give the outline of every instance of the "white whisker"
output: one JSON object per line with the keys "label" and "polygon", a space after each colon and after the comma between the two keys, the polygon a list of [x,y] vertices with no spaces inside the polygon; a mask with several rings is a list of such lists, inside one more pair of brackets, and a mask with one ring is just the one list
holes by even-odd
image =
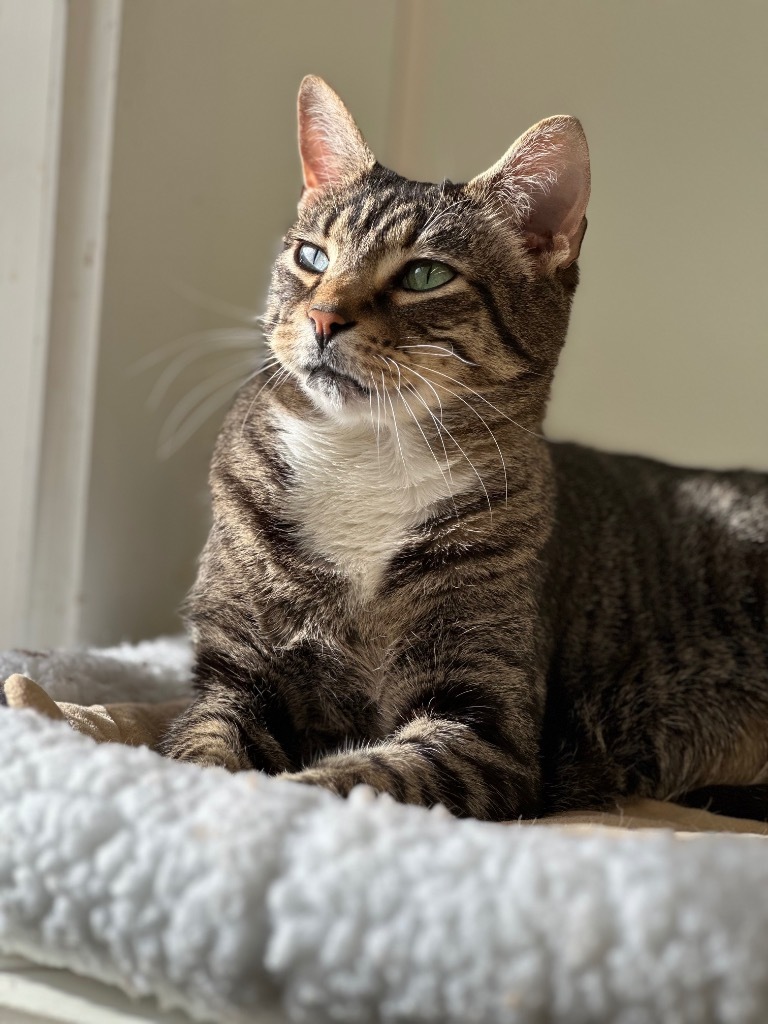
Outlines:
{"label": "white whisker", "polygon": [[[397,386],[398,393],[401,400],[414,421],[426,444],[438,470],[442,476],[453,505],[455,514],[458,520],[458,511],[453,493],[452,482],[446,474],[445,470],[441,466],[437,457],[417,417],[409,405],[402,393],[401,388]],[[450,471],[450,466],[446,457],[447,469]]]}
{"label": "white whisker", "polygon": [[[498,451],[502,466],[505,480],[505,504],[508,504],[508,478],[506,465],[502,451],[493,431],[485,420],[473,406],[459,395],[449,389],[443,385],[436,385],[440,387],[463,404],[472,411],[481,422],[490,435]],[[409,367],[402,367],[407,371]]]}
{"label": "white whisker", "polygon": [[464,383],[453,378],[446,374],[431,367],[421,366],[423,370],[439,375],[451,381],[464,390],[474,395],[484,402],[498,414],[510,422],[521,430],[539,439],[546,441],[548,440],[545,436],[529,429],[516,421],[498,408],[481,394],[469,387]]}
{"label": "white whisker", "polygon": [[445,347],[434,344],[423,343],[412,345],[399,345],[395,348],[405,350],[418,349],[431,349],[436,351],[428,354],[433,354],[442,357],[452,357],[467,365],[475,367],[479,365],[458,355],[455,351],[446,349]]}
{"label": "white whisker", "polygon": [[[214,413],[246,383],[255,376],[258,371],[242,381],[240,373],[235,379],[230,379],[207,395],[205,399],[191,404],[189,400],[193,392],[185,396],[185,401],[178,403],[174,410],[174,415],[166,420],[162,431],[157,454],[160,459],[166,459],[180,449]],[[183,412],[179,416],[179,409],[183,405]]]}
{"label": "white whisker", "polygon": [[491,521],[493,520],[493,512],[489,494],[481,476],[463,448],[451,433],[445,425],[441,423],[439,428],[446,433],[449,438],[456,446],[471,468],[479,482],[485,495],[489,510]]}
{"label": "white whisker", "polygon": [[[190,353],[189,358],[185,358],[186,354],[176,357],[172,362],[158,377],[153,386],[147,399],[148,408],[154,409],[158,408],[174,383],[185,369],[197,360],[210,353]],[[253,352],[248,352],[246,356],[232,366],[242,366],[250,370],[254,364]]]}
{"label": "white whisker", "polygon": [[[442,426],[443,418],[443,407],[441,399],[434,386],[425,378],[411,367],[402,366],[402,369],[407,370],[422,380],[430,389],[434,395],[438,404],[439,412],[439,422]],[[442,435],[438,429],[438,438],[442,446],[448,468],[449,475],[451,475],[451,465]],[[427,402],[422,399],[416,388],[410,385],[415,394],[421,399],[422,403],[430,414],[435,418],[430,409]]]}
{"label": "white whisker", "polygon": [[396,415],[393,402],[389,393],[386,389],[383,372],[382,370],[382,385],[385,396],[389,402],[393,417],[393,422],[398,448],[400,452],[402,462],[405,476],[404,479],[404,486],[406,486],[409,478],[408,470],[400,438]]}
{"label": "white whisker", "polygon": [[260,321],[264,318],[251,310],[212,296],[183,282],[175,281],[170,284],[171,289],[197,307],[245,323],[254,323]]}
{"label": "white whisker", "polygon": [[[128,367],[127,373],[132,376],[143,372],[179,352],[185,353],[191,350],[208,349],[212,352],[219,347],[225,348],[252,347],[259,342],[261,332],[255,329],[247,330],[240,328],[225,328],[191,333],[158,348],[142,357]],[[209,353],[203,350],[203,356]]]}
{"label": "white whisker", "polygon": [[[485,495],[489,510],[491,520],[493,520],[493,511],[490,497],[484,482],[481,476],[464,449],[444,424],[437,419],[425,403],[423,403],[432,417],[439,429],[445,433],[460,452],[467,462],[477,478]],[[404,369],[409,369],[405,366]]]}
{"label": "white whisker", "polygon": [[240,436],[242,439],[245,425],[253,409],[255,403],[268,384],[282,373],[287,373],[282,366],[281,366],[270,375],[262,386],[256,393],[249,404],[242,422],[240,430]]}

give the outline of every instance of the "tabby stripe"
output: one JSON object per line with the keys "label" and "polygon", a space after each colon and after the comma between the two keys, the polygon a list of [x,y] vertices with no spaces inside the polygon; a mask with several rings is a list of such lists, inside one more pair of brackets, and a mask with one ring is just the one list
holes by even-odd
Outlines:
{"label": "tabby stripe", "polygon": [[294,472],[288,461],[280,453],[279,447],[261,445],[258,449],[258,454],[269,471],[271,479],[280,489],[284,489],[293,483],[295,476]]}
{"label": "tabby stripe", "polygon": [[248,522],[251,530],[271,545],[274,550],[289,556],[298,556],[298,545],[293,524],[272,511],[259,497],[256,493],[239,478],[230,473],[223,473],[220,478],[224,499],[237,507],[239,514],[234,535],[237,539],[243,521]]}
{"label": "tabby stripe", "polygon": [[436,789],[432,803],[440,803],[457,816],[468,816],[474,813],[473,803],[476,799],[476,794],[472,792],[462,777],[459,769],[455,766],[449,766],[446,760],[446,753],[435,749],[434,747],[414,739],[409,741],[416,749],[419,755],[431,765],[436,777]]}
{"label": "tabby stripe", "polygon": [[327,237],[331,228],[336,222],[340,216],[344,208],[337,204],[334,204],[323,221],[320,227],[320,232]]}
{"label": "tabby stripe", "polygon": [[500,764],[498,758],[483,757],[479,752],[463,752],[464,758],[477,772],[481,778],[487,797],[486,811],[482,816],[492,820],[507,820],[511,817],[527,817],[533,815],[536,811],[538,795],[535,791],[535,781],[517,765]]}
{"label": "tabby stripe", "polygon": [[379,223],[389,212],[391,208],[391,204],[397,199],[397,192],[391,189],[389,189],[377,196],[376,200],[366,215],[360,223],[355,226],[360,236],[375,233],[379,233]]}
{"label": "tabby stripe", "polygon": [[531,354],[527,350],[520,339],[509,330],[497,306],[490,289],[485,285],[475,280],[471,282],[483,297],[485,307],[491,318],[498,335],[517,356],[527,363],[531,361]]}
{"label": "tabby stripe", "polygon": [[369,756],[370,762],[376,769],[386,780],[384,791],[389,793],[397,800],[401,802],[406,802],[406,788],[403,782],[400,772],[390,765],[383,754],[373,752]]}
{"label": "tabby stripe", "polygon": [[386,211],[386,215],[383,219],[377,226],[376,234],[382,239],[386,239],[389,234],[393,229],[402,225],[404,215],[402,208],[394,207],[396,208]]}
{"label": "tabby stripe", "polygon": [[415,243],[421,233],[422,227],[417,222],[413,222],[409,231],[402,237],[401,242],[402,247],[405,249],[411,248]]}

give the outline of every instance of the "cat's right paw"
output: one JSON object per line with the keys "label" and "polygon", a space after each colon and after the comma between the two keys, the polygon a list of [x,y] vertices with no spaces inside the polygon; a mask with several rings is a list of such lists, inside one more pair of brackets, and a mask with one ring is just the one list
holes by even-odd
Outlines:
{"label": "cat's right paw", "polygon": [[251,770],[252,766],[242,753],[226,746],[217,744],[195,744],[185,741],[183,737],[173,742],[167,742],[162,744],[160,751],[166,757],[187,763],[195,764],[201,767],[222,767],[233,773],[246,770]]}
{"label": "cat's right paw", "polygon": [[160,752],[169,758],[206,767],[222,767],[233,773],[255,770],[272,775],[289,770],[291,766],[280,744],[267,731],[244,742],[239,731],[229,722],[213,719],[205,719],[195,722],[185,722],[183,715],[171,728],[160,746]]}

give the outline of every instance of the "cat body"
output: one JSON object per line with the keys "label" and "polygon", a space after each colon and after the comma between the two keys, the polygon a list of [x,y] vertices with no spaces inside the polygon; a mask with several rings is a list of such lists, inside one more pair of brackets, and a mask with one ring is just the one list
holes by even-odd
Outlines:
{"label": "cat body", "polygon": [[552,638],[548,678],[548,709],[543,746],[548,805],[558,808],[595,805],[615,796],[640,795],[668,799],[711,785],[747,786],[768,782],[768,479],[763,473],[686,470],[642,458],[597,452],[571,444],[552,446],[558,499],[553,536],[547,552],[546,614]]}
{"label": "cat body", "polygon": [[344,794],[361,782],[413,804],[443,803],[456,814],[498,819],[606,802],[628,794],[669,797],[706,784],[763,782],[768,764],[768,635],[766,628],[768,481],[759,474],[712,474],[547,442],[540,434],[552,377],[567,328],[589,189],[588,157],[581,127],[571,118],[551,118],[527,132],[496,166],[466,185],[410,183],[377,164],[338,97],[319,79],[303,82],[298,111],[305,192],[273,274],[265,330],[277,369],[245,385],[227,417],[212,462],[213,525],[185,611],[195,644],[198,699],[171,729],[165,747],[172,757],[239,770],[254,768]]}

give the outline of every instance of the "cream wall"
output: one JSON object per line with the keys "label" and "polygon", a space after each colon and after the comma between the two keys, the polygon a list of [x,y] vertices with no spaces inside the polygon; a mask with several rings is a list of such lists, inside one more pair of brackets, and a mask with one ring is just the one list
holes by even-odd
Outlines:
{"label": "cream wall", "polygon": [[178,401],[208,375],[221,373],[233,360],[225,353],[187,368],[157,412],[146,409],[147,398],[165,363],[146,373],[131,372],[140,358],[195,331],[234,326],[238,322],[181,294],[180,289],[196,290],[220,302],[261,312],[271,262],[294,211],[300,186],[295,137],[295,95],[301,77],[310,70],[329,76],[353,101],[374,145],[381,146],[387,129],[396,7],[337,0],[329,8],[295,0],[268,3],[234,0],[126,0],[124,12],[98,394],[81,627],[83,640],[108,643],[123,636],[134,638],[180,628],[175,610],[192,579],[195,561],[207,529],[206,471],[215,432],[224,410],[175,455],[163,462],[156,456],[163,425]]}
{"label": "cream wall", "polygon": [[143,408],[156,374],[128,372],[139,358],[189,333],[234,323],[180,295],[178,284],[236,306],[260,310],[274,250],[292,215],[299,183],[295,149],[294,106],[297,83],[309,71],[325,75],[346,99],[378,156],[413,177],[460,180],[487,167],[527,125],[554,112],[573,112],[584,120],[593,158],[593,193],[572,331],[561,365],[548,425],[552,435],[698,464],[768,466],[768,344],[767,63],[768,5],[757,2],[573,0],[404,0],[388,3],[217,0],[127,0],[125,5],[83,606],[82,639],[105,642],[175,629],[174,609],[190,581],[207,522],[205,473],[217,419],[165,463],[155,458],[162,422],[184,392],[226,365],[224,358],[187,369],[158,413]]}
{"label": "cream wall", "polygon": [[553,436],[695,464],[768,466],[768,59],[768,3],[712,0],[565,0],[465,3],[461,0],[422,0],[421,58],[413,63],[411,121],[401,169],[419,178],[447,174],[459,181],[491,164],[523,128],[549,114],[568,111],[583,119],[592,155],[593,193],[581,261],[582,280],[547,425]]}

